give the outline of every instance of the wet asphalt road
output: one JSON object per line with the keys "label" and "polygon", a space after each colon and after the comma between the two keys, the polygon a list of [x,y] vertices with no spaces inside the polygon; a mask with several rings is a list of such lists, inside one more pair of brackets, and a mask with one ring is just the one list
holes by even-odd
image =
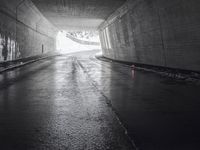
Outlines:
{"label": "wet asphalt road", "polygon": [[[18,150],[29,149],[42,150],[46,149],[55,150],[128,150],[134,149],[129,137],[134,141],[138,149],[143,150],[200,150],[200,86],[195,84],[179,82],[151,73],[139,71],[133,71],[128,67],[108,62],[102,62],[94,58],[95,52],[85,52],[56,57],[57,58],[44,60],[38,62],[6,73],[0,74],[0,149],[5,150]],[[128,131],[129,138],[125,133],[124,126]]]}

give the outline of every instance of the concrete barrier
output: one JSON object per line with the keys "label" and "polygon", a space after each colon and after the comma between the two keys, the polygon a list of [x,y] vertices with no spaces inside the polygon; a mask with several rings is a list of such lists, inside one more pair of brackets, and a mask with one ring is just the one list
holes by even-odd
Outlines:
{"label": "concrete barrier", "polygon": [[0,5],[0,16],[1,20],[0,25],[0,61],[11,61],[17,59],[39,55],[50,52],[55,50],[55,36],[57,31],[55,27],[50,23],[43,16],[30,0],[1,0]]}
{"label": "concrete barrier", "polygon": [[103,48],[103,55],[108,58],[118,60],[151,65],[188,70],[200,71],[200,34],[200,23],[199,19],[200,1],[194,0],[181,0],[183,1],[175,0],[171,1],[159,0],[130,0],[115,12],[99,27],[100,33],[101,44]]}

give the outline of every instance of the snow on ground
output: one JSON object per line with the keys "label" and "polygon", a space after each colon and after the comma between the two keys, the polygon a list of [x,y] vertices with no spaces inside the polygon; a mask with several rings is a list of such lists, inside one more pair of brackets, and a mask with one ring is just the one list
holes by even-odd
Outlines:
{"label": "snow on ground", "polygon": [[[75,52],[83,51],[94,50],[101,49],[101,46],[85,45],[80,44],[73,41],[66,37],[66,32],[62,31],[64,32],[59,32],[57,36],[57,44],[56,42],[57,47],[57,51],[60,53],[65,54]],[[96,41],[97,39],[98,41],[98,37],[94,37]]]}

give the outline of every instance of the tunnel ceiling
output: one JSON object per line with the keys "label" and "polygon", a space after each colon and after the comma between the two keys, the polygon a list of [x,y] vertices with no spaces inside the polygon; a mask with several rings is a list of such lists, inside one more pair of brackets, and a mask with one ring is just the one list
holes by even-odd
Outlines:
{"label": "tunnel ceiling", "polygon": [[32,0],[33,4],[34,3],[47,19],[57,27],[62,30],[69,30],[74,29],[76,30],[81,28],[82,29],[95,29],[110,15],[126,1],[127,0]]}

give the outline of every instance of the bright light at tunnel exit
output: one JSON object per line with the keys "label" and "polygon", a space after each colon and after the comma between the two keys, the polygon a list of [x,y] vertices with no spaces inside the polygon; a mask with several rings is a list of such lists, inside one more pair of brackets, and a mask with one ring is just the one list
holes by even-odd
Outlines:
{"label": "bright light at tunnel exit", "polygon": [[[56,48],[59,53],[64,54],[77,52],[93,50],[100,50],[101,48],[101,46],[99,45],[100,46],[92,45],[86,45],[78,43],[70,39],[66,36],[67,32],[65,31],[59,31],[56,38]],[[92,40],[94,42],[99,42],[100,44],[99,36],[99,35],[96,36],[89,40]]]}

